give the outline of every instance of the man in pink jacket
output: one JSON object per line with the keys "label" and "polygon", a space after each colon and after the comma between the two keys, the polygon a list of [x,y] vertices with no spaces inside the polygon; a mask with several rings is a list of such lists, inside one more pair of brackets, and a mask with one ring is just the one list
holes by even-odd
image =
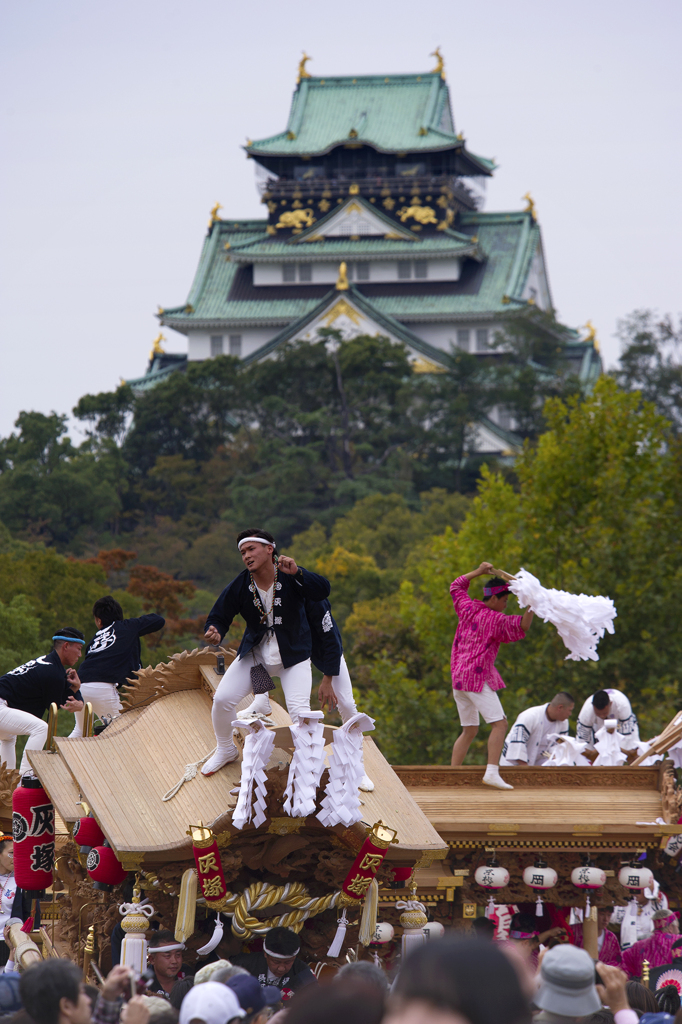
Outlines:
{"label": "man in pink jacket", "polygon": [[513,789],[500,777],[498,765],[507,727],[507,722],[497,691],[506,687],[494,664],[501,643],[510,643],[524,638],[533,618],[533,612],[529,609],[522,615],[508,616],[504,613],[509,593],[508,584],[497,576],[485,584],[483,601],[474,600],[468,596],[469,581],[481,575],[492,575],[493,565],[484,561],[477,569],[454,580],[450,590],[459,621],[452,648],[451,666],[454,697],[463,729],[453,747],[451,765],[461,765],[478,731],[480,716],[492,727],[488,742],[488,761],[483,783],[501,789]]}

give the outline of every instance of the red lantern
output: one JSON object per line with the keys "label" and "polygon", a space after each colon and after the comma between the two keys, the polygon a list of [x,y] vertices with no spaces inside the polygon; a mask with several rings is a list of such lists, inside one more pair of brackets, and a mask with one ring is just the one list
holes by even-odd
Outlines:
{"label": "red lantern", "polygon": [[202,894],[206,900],[206,905],[212,910],[221,910],[228,894],[219,849],[212,831],[200,824],[199,826],[191,826],[190,833],[192,837],[194,856],[197,870],[197,874]]}
{"label": "red lantern", "polygon": [[38,779],[24,778],[14,792],[12,799],[12,829],[14,848],[14,874],[17,886],[25,890],[33,899],[52,883],[54,859],[54,809],[47,794]]}
{"label": "red lantern", "polygon": [[127,876],[127,872],[116,857],[110,846],[106,845],[100,845],[92,848],[88,854],[86,866],[89,875],[93,881],[96,888],[108,890],[124,881]]}
{"label": "red lantern", "polygon": [[106,842],[104,834],[94,818],[90,816],[86,816],[81,818],[75,822],[73,829],[73,839],[80,847],[89,849],[96,846],[101,846]]}
{"label": "red lantern", "polygon": [[346,905],[356,905],[363,901],[371,883],[383,861],[389,846],[396,838],[397,832],[384,826],[382,822],[378,822],[373,826],[372,830],[365,840],[342,886],[342,890],[346,899]]}

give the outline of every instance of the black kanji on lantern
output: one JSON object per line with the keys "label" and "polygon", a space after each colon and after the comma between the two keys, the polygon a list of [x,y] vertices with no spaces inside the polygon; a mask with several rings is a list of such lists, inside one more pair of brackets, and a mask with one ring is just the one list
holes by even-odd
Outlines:
{"label": "black kanji on lantern", "polygon": [[31,854],[31,866],[34,871],[52,871],[54,863],[54,842],[35,845]]}
{"label": "black kanji on lantern", "polygon": [[33,806],[33,821],[30,833],[31,836],[40,836],[47,832],[51,834],[54,832],[54,809],[52,803],[48,803],[41,805]]}

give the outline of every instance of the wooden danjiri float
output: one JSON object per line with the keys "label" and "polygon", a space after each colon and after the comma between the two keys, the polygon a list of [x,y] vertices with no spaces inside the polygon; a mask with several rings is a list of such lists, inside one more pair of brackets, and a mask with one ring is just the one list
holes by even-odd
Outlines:
{"label": "wooden danjiri float", "polygon": [[[682,844],[681,796],[670,761],[651,767],[529,767],[504,770],[514,790],[502,792],[482,785],[483,767],[389,766],[370,736],[364,736],[364,763],[376,789],[359,793],[361,821],[328,827],[318,820],[329,772],[325,769],[315,795],[315,810],[304,817],[285,813],[285,791],[294,750],[288,713],[273,701],[274,742],[261,785],[262,820],[234,827],[242,758],[208,778],[195,767],[212,750],[211,699],[220,681],[215,650],[203,649],[176,655],[166,663],[140,671],[125,692],[124,713],[98,736],[52,739],[50,748],[28,756],[56,811],[55,883],[42,904],[42,923],[33,936],[45,956],[66,956],[106,973],[111,963],[110,939],[125,904],[127,934],[142,934],[149,918],[186,941],[185,963],[200,966],[206,957],[196,954],[224,929],[214,953],[223,957],[259,947],[263,933],[281,923],[301,933],[301,956],[312,964],[338,966],[348,958],[376,956],[391,967],[411,936],[421,941],[427,914],[434,925],[425,932],[439,935],[442,926],[466,929],[492,905],[524,907],[552,925],[550,909],[627,904],[650,867],[676,907],[682,894],[671,853]],[[19,773],[0,770],[0,825],[9,826],[11,798]],[[347,933],[328,955],[343,913]],[[585,927],[586,947],[596,942],[596,920]],[[324,727],[325,752],[331,753],[335,727]],[[377,909],[362,920],[368,891]],[[154,912],[136,910],[138,898],[150,900]],[[219,651],[229,665],[235,651]]]}

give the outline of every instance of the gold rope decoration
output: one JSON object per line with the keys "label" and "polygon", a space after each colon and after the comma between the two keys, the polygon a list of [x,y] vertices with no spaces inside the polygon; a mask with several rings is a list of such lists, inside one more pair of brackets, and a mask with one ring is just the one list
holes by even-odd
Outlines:
{"label": "gold rope decoration", "polygon": [[[232,932],[238,937],[247,939],[255,935],[262,935],[274,927],[287,927],[296,932],[300,931],[305,920],[337,905],[343,894],[339,892],[316,898],[311,897],[304,885],[298,882],[277,886],[262,882],[255,882],[241,894],[228,894],[222,902],[224,913],[233,910]],[[268,908],[283,903],[294,908],[288,913],[264,920],[252,916],[251,912]]]}

